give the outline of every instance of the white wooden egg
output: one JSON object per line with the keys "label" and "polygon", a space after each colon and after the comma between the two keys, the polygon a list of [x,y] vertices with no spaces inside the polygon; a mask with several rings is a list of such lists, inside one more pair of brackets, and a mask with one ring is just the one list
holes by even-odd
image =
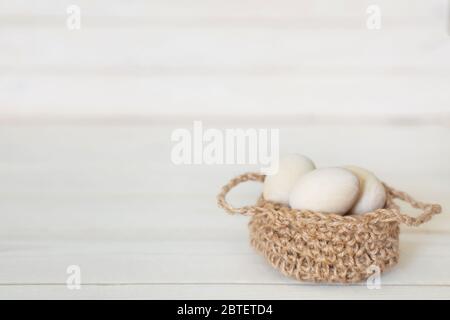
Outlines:
{"label": "white wooden egg", "polygon": [[307,157],[297,154],[289,154],[279,159],[278,170],[275,174],[266,176],[263,189],[263,195],[266,200],[285,204],[289,204],[289,195],[293,186],[300,176],[315,169],[314,163]]}
{"label": "white wooden egg", "polygon": [[302,209],[327,213],[334,213],[342,215],[349,211],[354,204],[359,194],[359,180],[357,176],[350,171],[342,168],[322,168],[310,172],[300,177],[292,189],[289,199],[290,206],[295,209]]}

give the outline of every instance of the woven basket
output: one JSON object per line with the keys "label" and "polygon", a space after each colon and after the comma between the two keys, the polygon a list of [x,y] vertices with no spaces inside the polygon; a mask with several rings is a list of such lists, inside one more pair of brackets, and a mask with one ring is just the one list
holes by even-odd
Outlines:
{"label": "woven basket", "polygon": [[[396,190],[384,184],[387,195],[385,208],[357,216],[342,216],[334,214],[326,214],[305,210],[295,210],[283,205],[266,201],[261,197],[256,205],[235,208],[226,202],[226,195],[234,187],[240,183],[247,181],[264,181],[264,176],[256,173],[246,173],[231,180],[222,190],[218,197],[218,205],[233,215],[237,213],[252,216],[249,225],[251,244],[256,250],[265,256],[271,265],[286,275],[303,281],[348,283],[361,281],[367,279],[374,271],[374,265],[382,272],[396,264],[399,258],[399,227],[400,223],[410,226],[418,226],[430,220],[432,216],[441,212],[441,207],[436,204],[427,204],[416,201],[405,193]],[[393,202],[396,197],[423,211],[418,217],[412,217],[400,212],[399,206]]]}

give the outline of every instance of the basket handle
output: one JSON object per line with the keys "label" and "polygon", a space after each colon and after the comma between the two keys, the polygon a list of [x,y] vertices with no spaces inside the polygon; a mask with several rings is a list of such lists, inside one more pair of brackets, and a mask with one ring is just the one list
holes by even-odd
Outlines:
{"label": "basket handle", "polygon": [[[404,224],[408,226],[418,226],[428,221],[435,215],[441,213],[442,209],[440,205],[436,204],[429,204],[417,201],[405,192],[399,191],[395,189],[390,187],[385,184],[385,188],[388,192],[388,196],[387,203],[389,207],[393,208],[392,212],[395,214],[397,221]],[[393,199],[399,199],[409,204],[414,208],[423,210],[419,216],[415,217],[410,216],[406,214],[400,212],[398,205],[394,203]]]}
{"label": "basket handle", "polygon": [[256,173],[246,173],[236,177],[231,180],[224,186],[223,186],[221,191],[217,197],[217,204],[227,212],[231,214],[235,214],[238,213],[244,215],[251,215],[255,213],[255,206],[247,206],[236,208],[230,205],[226,200],[226,196],[230,190],[239,184],[248,181],[254,181],[263,182],[265,177],[264,175]]}
{"label": "basket handle", "polygon": [[[394,214],[397,221],[409,226],[418,226],[430,220],[435,215],[441,213],[442,209],[440,205],[436,204],[429,204],[417,201],[405,192],[399,191],[385,184],[384,185],[388,195],[387,200],[387,204],[393,214]],[[258,208],[254,206],[246,206],[238,208],[233,207],[226,201],[226,197],[230,190],[237,186],[238,184],[249,181],[254,181],[263,182],[265,178],[263,174],[249,172],[238,176],[229,181],[222,189],[217,198],[217,204],[227,212],[231,214],[253,215]],[[392,200],[399,199],[409,204],[414,208],[423,210],[423,212],[416,218],[400,212],[399,206]]]}

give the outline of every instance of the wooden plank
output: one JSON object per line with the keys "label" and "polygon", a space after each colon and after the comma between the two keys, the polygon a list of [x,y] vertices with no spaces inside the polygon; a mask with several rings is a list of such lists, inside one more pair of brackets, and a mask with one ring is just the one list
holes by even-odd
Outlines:
{"label": "wooden plank", "polygon": [[[224,17],[243,18],[248,19],[256,17],[266,17],[279,19],[294,18],[309,16],[340,17],[353,17],[363,15],[368,5],[373,4],[372,1],[359,1],[345,0],[338,3],[322,0],[300,2],[291,0],[267,1],[263,4],[256,0],[207,1],[201,0],[186,2],[181,0],[161,1],[154,1],[136,0],[131,3],[125,3],[115,0],[111,1],[101,0],[92,1],[86,0],[65,0],[56,2],[52,0],[43,0],[37,4],[22,0],[15,1],[0,1],[0,12],[5,16],[51,16],[65,14],[65,7],[75,4],[83,9],[83,14],[90,16],[147,17],[170,18],[185,18],[200,19],[206,17],[213,18]],[[400,0],[395,2],[384,0],[378,0],[376,4],[380,6],[387,16],[408,16],[412,17],[432,15],[437,16],[444,10],[446,2],[442,0],[421,1],[417,0]]]}
{"label": "wooden plank", "polygon": [[139,285],[85,286],[80,290],[68,290],[65,286],[53,285],[17,286],[0,286],[0,299],[7,299],[262,299],[266,300],[275,299],[306,299],[310,300],[333,299],[341,300],[356,299],[450,299],[450,287],[446,286],[386,286],[376,290],[370,290],[365,287],[345,286],[322,286],[316,285],[308,286],[286,285],[233,285],[225,284],[203,285]]}
{"label": "wooden plank", "polygon": [[[211,192],[208,186],[202,187],[204,180],[191,178],[204,175],[221,185],[234,174],[248,170],[257,170],[258,166],[242,165],[174,165],[171,161],[171,150],[175,143],[170,140],[171,134],[176,128],[184,128],[192,132],[192,122],[174,125],[144,125],[135,127],[131,125],[68,125],[36,126],[6,125],[0,126],[0,148],[5,151],[1,158],[0,172],[3,183],[0,190],[5,195],[23,192],[58,193],[75,192],[96,192],[105,194],[134,193],[146,195],[166,193],[186,193],[203,194]],[[280,153],[300,152],[310,155],[320,167],[353,163],[370,168],[386,181],[392,183],[401,178],[406,186],[416,178],[412,173],[419,175],[424,184],[432,184],[425,187],[413,183],[411,192],[422,192],[435,185],[435,189],[446,191],[446,181],[450,173],[445,161],[450,155],[450,148],[446,142],[450,139],[448,128],[436,126],[349,125],[344,129],[338,125],[317,125],[280,127],[275,124],[266,128],[280,128]],[[221,130],[237,128],[265,128],[249,121],[245,123],[214,124],[204,123],[204,129],[213,128]],[[190,182],[192,188],[186,189],[184,185],[177,185],[176,181]],[[396,157],[385,158],[386,154],[397,154]],[[334,148],[329,145],[339,145],[339,152]],[[152,183],[152,176],[159,184]],[[164,189],[166,184],[172,189]]]}
{"label": "wooden plank", "polygon": [[446,77],[426,76],[418,74],[404,75],[338,75],[332,76],[300,75],[281,75],[277,76],[253,75],[243,77],[238,75],[222,76],[179,76],[159,77],[145,76],[141,77],[117,75],[88,77],[31,75],[24,76],[1,73],[0,78],[0,101],[2,116],[83,116],[132,115],[136,116],[151,115],[238,115],[242,116],[322,114],[355,115],[420,115],[424,113],[448,113],[450,98],[448,94],[448,81]]}
{"label": "wooden plank", "polygon": [[0,28],[0,70],[4,73],[34,73],[80,75],[139,75],[207,74],[255,74],[259,75],[274,74],[341,75],[356,74],[361,77],[367,74],[398,75],[420,73],[449,76],[450,63],[447,58],[450,51],[444,20],[438,20],[424,26],[387,26],[378,32],[371,32],[363,26],[355,30],[340,30],[335,28],[319,30],[254,27],[250,28],[228,26],[216,28],[207,27],[180,28],[165,26],[122,28],[118,27],[92,28],[87,27],[79,32],[69,32],[63,24],[60,28],[20,28],[8,26]]}

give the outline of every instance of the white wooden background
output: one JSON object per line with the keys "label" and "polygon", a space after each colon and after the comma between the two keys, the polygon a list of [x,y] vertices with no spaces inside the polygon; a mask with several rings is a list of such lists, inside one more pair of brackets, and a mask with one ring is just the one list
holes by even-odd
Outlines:
{"label": "white wooden background", "polygon": [[[448,210],[450,203],[450,47],[448,2],[443,0],[353,1],[236,0],[70,1],[0,1],[0,298],[385,298],[450,298],[450,230]],[[215,195],[228,179],[251,168],[243,166],[174,166],[170,160],[170,133],[177,127],[191,128],[193,119],[202,120],[206,127],[225,128],[244,127],[281,128],[282,151],[307,153],[320,166],[354,163],[374,170],[381,179],[423,200],[442,204],[445,212],[420,228],[402,228],[400,265],[382,277],[382,289],[369,291],[364,285],[330,286],[293,282],[274,271],[248,245],[247,218],[227,215],[216,206]],[[382,11],[382,29],[373,32],[366,28],[366,9],[369,4],[378,4]],[[261,187],[251,184],[230,195],[234,204],[247,204],[255,200]],[[80,265],[82,272],[82,290],[68,290],[65,285],[67,265]],[[69,31],[66,26],[66,8],[73,3],[81,8],[81,30]]]}

